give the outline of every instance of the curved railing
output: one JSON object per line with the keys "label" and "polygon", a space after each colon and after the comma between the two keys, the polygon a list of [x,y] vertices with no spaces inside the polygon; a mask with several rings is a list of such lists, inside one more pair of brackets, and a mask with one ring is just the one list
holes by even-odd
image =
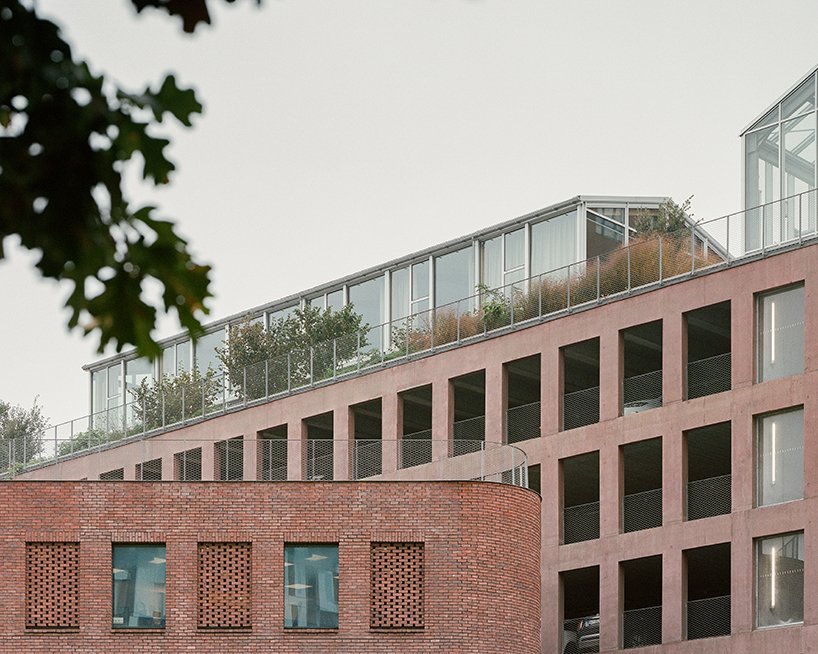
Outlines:
{"label": "curved railing", "polygon": [[187,385],[177,385],[169,392],[158,391],[150,402],[134,400],[122,405],[50,427],[43,435],[0,444],[21,454],[5,455],[8,461],[35,456],[57,456],[136,435],[153,435],[255,403],[268,401],[323,383],[327,383],[445,348],[457,347],[499,333],[628,296],[633,291],[647,289],[697,273],[816,239],[818,190],[813,190],[653,237],[639,237],[614,251],[495,289],[483,290],[467,298],[250,365],[235,374],[212,371]]}
{"label": "curved railing", "polygon": [[137,437],[112,443],[102,444],[80,453],[59,455],[55,458],[35,458],[25,462],[18,461],[4,467],[3,479],[37,479],[60,480],[98,479],[107,480],[126,479],[152,481],[166,480],[275,481],[299,480],[314,481],[349,480],[473,480],[488,481],[528,487],[527,458],[524,451],[512,445],[466,439],[441,440],[421,439],[384,440],[380,439],[356,440],[258,438],[250,439],[237,438],[219,441],[164,438],[160,437],[148,439]]}

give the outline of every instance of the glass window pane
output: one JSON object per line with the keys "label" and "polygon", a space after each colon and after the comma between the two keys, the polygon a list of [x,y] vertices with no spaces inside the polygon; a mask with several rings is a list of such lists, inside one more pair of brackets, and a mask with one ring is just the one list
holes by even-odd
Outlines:
{"label": "glass window pane", "polygon": [[759,351],[758,377],[760,382],[802,373],[804,368],[804,286],[798,286],[784,290],[760,296],[757,340]]}
{"label": "glass window pane", "polygon": [[507,272],[524,266],[525,262],[525,244],[524,229],[519,229],[513,232],[505,234],[505,271]]}
{"label": "glass window pane", "polygon": [[339,574],[337,545],[285,545],[284,580],[285,628],[338,628],[338,578]]}
{"label": "glass window pane", "polygon": [[390,281],[391,291],[391,317],[393,321],[399,320],[403,318],[408,314],[409,308],[409,268],[402,268],[392,272]]}
{"label": "glass window pane", "polygon": [[412,265],[412,300],[417,300],[428,297],[430,289],[429,276],[429,270],[430,266],[428,260]]}
{"label": "glass window pane", "polygon": [[224,330],[219,330],[202,336],[196,343],[195,347],[196,365],[199,372],[204,373],[209,369],[216,371],[220,370],[221,364],[217,356],[216,349],[223,347],[224,341]]}
{"label": "glass window pane", "polygon": [[338,289],[338,290],[328,293],[326,299],[327,309],[331,309],[334,311],[338,311],[343,308],[343,289]]}
{"label": "glass window pane", "polygon": [[315,308],[322,310],[324,309],[324,295],[323,294],[310,298],[305,298],[305,306]]}
{"label": "glass window pane", "polygon": [[470,310],[473,305],[473,296],[475,291],[473,250],[471,246],[435,258],[435,306],[439,307],[466,298],[472,298],[462,306],[460,310]]}
{"label": "glass window pane", "polygon": [[482,283],[491,288],[499,288],[502,284],[502,258],[501,254],[502,240],[502,236],[499,236],[482,243]]}
{"label": "glass window pane", "polygon": [[815,84],[814,75],[808,78],[804,83],[784,100],[782,104],[782,120],[786,119],[792,116],[796,116],[815,109]]}
{"label": "glass window pane", "polygon": [[107,380],[106,378],[107,370],[103,369],[91,373],[92,387],[92,413],[102,411],[106,408],[107,392]]}
{"label": "glass window pane", "polygon": [[575,209],[569,213],[541,222],[531,225],[531,275],[537,275],[569,265],[577,261],[576,227],[577,213]]}
{"label": "glass window pane", "polygon": [[113,554],[112,586],[113,590],[112,623],[113,628],[165,628],[165,586],[166,558],[164,545],[140,545],[113,545]]}
{"label": "glass window pane", "polygon": [[625,224],[625,207],[590,207],[591,210],[602,215],[622,224]]}
{"label": "glass window pane", "polygon": [[381,330],[376,328],[384,323],[384,279],[382,275],[368,281],[349,287],[349,303],[353,305],[354,312],[363,315],[363,322],[369,324],[370,330],[366,336],[369,346],[376,348],[381,348]]}
{"label": "glass window pane", "polygon": [[784,139],[784,167],[785,179],[784,196],[790,196],[811,189],[815,187],[815,115],[811,115],[783,123],[782,128]]}
{"label": "glass window pane", "polygon": [[[751,209],[780,199],[779,143],[780,139],[779,126],[745,135],[745,207]],[[748,211],[745,221],[745,249],[750,251],[761,247],[762,218],[765,227],[770,231],[778,213],[778,206],[774,205],[754,211]]]}
{"label": "glass window pane", "polygon": [[803,408],[757,418],[758,443],[757,470],[757,505],[762,506],[780,503],[803,498],[804,476],[803,449],[804,435]]}
{"label": "glass window pane", "polygon": [[589,209],[586,213],[586,258],[590,258],[607,253],[621,246],[625,240],[625,228],[600,214],[595,213]]}
{"label": "glass window pane", "polygon": [[108,407],[121,405],[122,389],[122,380],[121,367],[118,363],[108,367],[107,385],[108,399]]}
{"label": "glass window pane", "polygon": [[280,309],[273,311],[268,312],[268,329],[274,320],[285,320],[292,315],[294,311],[298,308],[298,305],[291,305],[291,306]]}
{"label": "glass window pane", "polygon": [[777,105],[773,108],[751,127],[748,131],[756,129],[765,126],[773,124],[779,121],[779,105]]}
{"label": "glass window pane", "polygon": [[191,359],[190,346],[189,340],[176,345],[176,371],[177,373],[190,371],[191,367],[190,357]]}
{"label": "glass window pane", "polygon": [[138,388],[143,380],[151,381],[153,378],[153,364],[146,356],[125,362],[126,372],[126,388],[129,390]]}
{"label": "glass window pane", "polygon": [[799,532],[760,539],[756,543],[756,627],[764,627],[783,625],[803,622],[804,584],[804,532]]}
{"label": "glass window pane", "polygon": [[162,376],[166,374],[170,375],[174,374],[174,358],[175,346],[170,346],[163,349],[162,353],[161,372]]}

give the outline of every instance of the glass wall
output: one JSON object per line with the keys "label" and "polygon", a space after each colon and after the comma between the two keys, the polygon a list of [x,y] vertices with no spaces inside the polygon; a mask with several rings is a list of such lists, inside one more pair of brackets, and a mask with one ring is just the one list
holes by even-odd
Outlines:
{"label": "glass wall", "polygon": [[[363,316],[363,322],[369,324],[371,328],[377,327],[385,323],[384,298],[384,276],[381,275],[367,281],[349,287],[349,303],[353,305],[354,311]],[[381,329],[371,329],[367,335],[367,339],[370,347],[381,348]]]}
{"label": "glass wall", "polygon": [[531,257],[530,270],[532,276],[548,272],[571,264],[585,257],[577,252],[577,211],[575,210],[548,220],[533,224],[531,228]]}
{"label": "glass wall", "polygon": [[162,363],[162,374],[174,376],[181,372],[189,372],[191,368],[190,364],[191,358],[191,351],[190,353],[191,344],[188,339],[183,342],[168,346],[163,350]]}
{"label": "glass wall", "polygon": [[284,580],[285,628],[338,628],[338,578],[339,574],[337,545],[285,545]]}
{"label": "glass wall", "polygon": [[285,320],[290,317],[299,306],[296,304],[274,311],[268,312],[267,317],[267,328],[276,320]]}
{"label": "glass wall", "polygon": [[165,628],[165,592],[166,570],[165,546],[156,544],[140,545],[114,545],[112,555],[112,586],[113,592],[112,615],[112,627],[117,628]]}
{"label": "glass wall", "polygon": [[802,373],[804,369],[804,289],[803,285],[792,287],[758,296],[757,343],[758,353],[757,376],[760,382]]}
{"label": "glass wall", "polygon": [[[750,209],[816,188],[816,124],[815,75],[812,75],[744,134],[745,164],[745,208]],[[814,232],[816,224],[816,201],[813,195],[748,211],[745,224],[745,249],[749,251],[796,238],[801,234]]]}
{"label": "glass wall", "polygon": [[474,308],[473,299],[475,288],[474,256],[472,245],[464,248],[435,258],[435,306],[439,307],[453,303],[466,298],[472,298],[460,306],[460,311],[469,311]]}
{"label": "glass wall", "polygon": [[221,369],[221,363],[218,358],[216,348],[222,348],[224,345],[224,330],[222,329],[202,336],[195,344],[195,355],[196,367],[199,372],[203,374],[210,370],[217,371]]}
{"label": "glass wall", "polygon": [[764,416],[756,417],[757,441],[757,505],[762,506],[776,504],[803,498],[804,486],[804,462],[803,458],[804,430],[803,408]]}
{"label": "glass wall", "polygon": [[625,243],[625,226],[605,216],[590,209],[586,209],[586,249],[585,258],[592,258],[606,253],[618,248]]}
{"label": "glass wall", "polygon": [[767,627],[785,625],[803,622],[804,586],[804,536],[803,531],[759,539],[756,543],[756,627]]}
{"label": "glass wall", "polygon": [[525,229],[521,228],[487,240],[483,243],[482,282],[491,289],[516,283],[525,279],[525,266],[526,262],[525,249]]}

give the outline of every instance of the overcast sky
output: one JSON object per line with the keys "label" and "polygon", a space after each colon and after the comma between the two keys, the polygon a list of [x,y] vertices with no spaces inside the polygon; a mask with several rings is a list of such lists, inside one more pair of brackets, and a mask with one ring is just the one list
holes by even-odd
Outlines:
{"label": "overcast sky", "polygon": [[[219,318],[580,194],[669,195],[680,201],[692,194],[696,218],[715,217],[741,208],[740,131],[818,62],[818,46],[806,30],[818,24],[818,4],[812,0],[569,0],[266,0],[260,9],[249,0],[229,6],[217,2],[214,25],[186,37],[176,21],[151,10],[136,18],[130,1],[38,0],[40,9],[59,23],[78,54],[135,91],[173,71],[181,83],[195,87],[206,108],[191,130],[175,130],[171,155],[179,167],[168,189],[133,188],[133,198],[160,205],[163,215],[174,218],[198,257],[214,266],[211,318]],[[65,287],[39,279],[31,264],[35,257],[7,239],[7,259],[0,263],[0,399],[30,406],[36,395],[54,424],[88,412],[88,380],[80,365],[98,359],[94,340],[66,332]],[[157,337],[179,331],[174,320],[165,320]]]}

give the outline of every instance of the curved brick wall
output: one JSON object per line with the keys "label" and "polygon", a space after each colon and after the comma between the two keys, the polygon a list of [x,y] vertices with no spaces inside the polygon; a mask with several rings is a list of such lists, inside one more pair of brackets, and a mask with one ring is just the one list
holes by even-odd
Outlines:
{"label": "curved brick wall", "polygon": [[[535,653],[540,651],[540,499],[535,493],[512,486],[473,482],[378,483],[118,482],[13,482],[0,485],[0,579],[4,580],[0,601],[0,652],[253,652],[390,653]],[[111,629],[111,543],[165,542],[167,558],[166,629],[152,633]],[[339,630],[285,630],[283,626],[283,543],[339,542]],[[250,629],[199,629],[202,619],[242,625],[248,607],[235,605],[227,615],[200,605],[199,562],[208,564],[208,583],[220,584],[219,560],[233,550],[229,546],[199,551],[199,543],[252,543],[251,547]],[[414,598],[413,611],[422,606],[422,629],[371,629],[372,570],[382,558],[404,561],[414,576],[407,585]],[[26,543],[78,543],[79,547],[79,592],[71,591],[72,575],[55,596],[63,598],[59,611],[51,616],[40,598],[36,611],[25,611],[26,584],[31,585],[29,597],[49,597],[48,575],[26,573],[26,556],[56,570],[70,558],[58,548],[26,547]],[[45,623],[72,615],[64,600],[78,602],[79,629],[27,629],[27,617]],[[423,543],[422,567],[418,563],[418,547],[371,548],[373,543]],[[247,572],[246,551],[235,548],[242,558],[241,575]],[[418,570],[423,569],[423,583],[417,584]]]}

